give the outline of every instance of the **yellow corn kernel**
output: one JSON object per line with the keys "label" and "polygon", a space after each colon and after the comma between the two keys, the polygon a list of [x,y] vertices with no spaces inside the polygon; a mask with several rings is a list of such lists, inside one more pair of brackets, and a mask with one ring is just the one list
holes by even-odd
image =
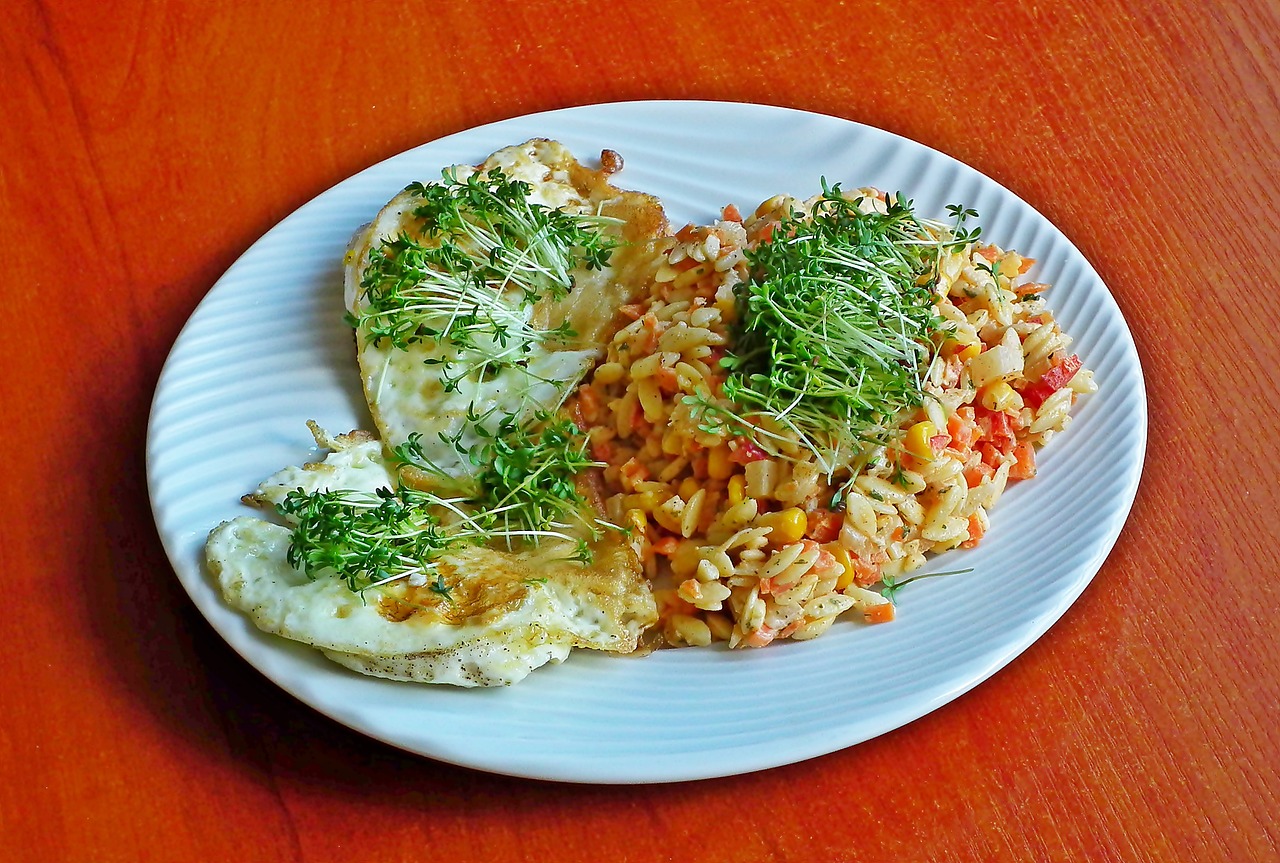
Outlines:
{"label": "yellow corn kernel", "polygon": [[625,495],[623,499],[624,505],[629,509],[635,509],[643,512],[650,512],[657,508],[660,502],[657,493],[651,490],[647,490],[643,492],[635,493]]}
{"label": "yellow corn kernel", "polygon": [[934,456],[930,441],[937,433],[937,429],[933,422],[926,420],[914,424],[908,431],[904,443],[904,448],[910,454],[922,460],[932,460]]}
{"label": "yellow corn kernel", "polygon": [[980,339],[974,330],[970,329],[950,331],[947,335],[947,341],[944,347],[947,353],[954,355],[959,353],[963,349],[969,346],[976,345],[980,346]]}
{"label": "yellow corn kernel", "polygon": [[720,445],[713,448],[708,452],[707,469],[709,477],[716,479],[728,479],[734,472],[734,463],[730,460],[728,446]]}
{"label": "yellow corn kernel", "polygon": [[853,584],[855,575],[852,559],[847,549],[838,542],[831,542],[822,547],[834,556],[842,568],[841,575],[837,578],[836,589],[841,591]]}
{"label": "yellow corn kernel", "polygon": [[1000,380],[988,384],[980,389],[978,394],[981,403],[986,409],[994,411],[1018,411],[1023,407],[1023,400],[1020,394],[1005,381]]}
{"label": "yellow corn kernel", "polygon": [[967,362],[971,359],[979,355],[982,351],[982,345],[978,343],[974,343],[965,346],[954,355],[963,362]]}
{"label": "yellow corn kernel", "polygon": [[644,511],[637,508],[626,510],[624,521],[624,526],[634,531],[636,535],[642,537],[646,534],[647,528],[647,518]]}
{"label": "yellow corn kernel", "polygon": [[745,499],[745,478],[741,473],[730,477],[728,484],[728,498],[731,505],[736,505],[742,503]]}
{"label": "yellow corn kernel", "polygon": [[678,489],[679,496],[686,501],[689,501],[693,496],[702,486],[695,477],[686,477],[681,483]]}
{"label": "yellow corn kernel", "polygon": [[773,545],[783,545],[797,542],[804,537],[807,527],[807,514],[797,506],[776,512],[768,513],[756,519],[756,526],[773,528],[768,538]]}

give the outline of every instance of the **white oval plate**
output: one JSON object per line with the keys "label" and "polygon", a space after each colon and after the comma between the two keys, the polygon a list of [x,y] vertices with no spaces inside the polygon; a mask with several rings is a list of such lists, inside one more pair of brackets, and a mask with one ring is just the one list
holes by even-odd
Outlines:
{"label": "white oval plate", "polygon": [[[1112,296],[1080,252],[1031,206],[977,171],[920,144],[851,121],[776,107],[710,102],[644,102],[581,107],[503,121],[429,143],[367,169],[314,199],[266,234],[216,284],[181,332],[160,378],[151,414],[148,448],[148,484],[158,529],[181,582],[215,629],[255,668],[307,704],[366,735],[432,758],[504,774],[580,782],[659,782],[729,775],[787,764],[847,747],[905,724],[961,695],[1011,661],[1060,617],[1098,571],[1121,530],[1137,489],[1146,442],[1146,402],[1134,340]],[[1043,451],[1037,480],[1013,485],[994,512],[992,530],[980,548],[943,554],[931,569],[973,567],[970,574],[922,582],[901,592],[898,621],[878,627],[843,621],[817,641],[774,645],[765,650],[681,649],[634,660],[582,652],[505,690],[463,690],[378,680],[344,670],[309,648],[262,633],[225,604],[201,562],[205,534],[221,521],[246,512],[238,498],[280,467],[299,463],[314,453],[306,419],[338,432],[370,425],[359,386],[351,333],[342,321],[341,261],[349,236],[409,181],[435,179],[444,165],[477,162],[496,149],[532,137],[557,138],[588,163],[609,147],[626,159],[618,184],[658,195],[675,225],[708,222],[730,201],[746,210],[774,194],[814,195],[821,179],[905,191],[923,215],[944,217],[946,204],[962,202],[979,210],[985,238],[1038,259],[1033,278],[1055,285],[1048,298],[1086,365],[1094,369],[1102,390],[1079,403],[1074,425]]]}

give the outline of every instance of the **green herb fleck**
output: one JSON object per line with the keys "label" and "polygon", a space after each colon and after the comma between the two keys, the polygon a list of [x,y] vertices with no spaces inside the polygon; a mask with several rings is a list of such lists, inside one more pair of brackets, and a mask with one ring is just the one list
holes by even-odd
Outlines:
{"label": "green herb fleck", "polygon": [[899,592],[908,585],[924,579],[963,574],[973,572],[972,568],[920,574],[910,577],[896,579],[891,576],[885,576],[880,580],[883,587],[880,594],[896,604]]}

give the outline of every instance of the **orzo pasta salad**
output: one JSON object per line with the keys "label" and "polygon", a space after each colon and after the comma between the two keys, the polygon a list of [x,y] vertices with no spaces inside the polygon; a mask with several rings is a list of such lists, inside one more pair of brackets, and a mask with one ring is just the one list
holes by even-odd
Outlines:
{"label": "orzo pasta salad", "polygon": [[745,218],[731,205],[714,225],[684,227],[669,241],[649,293],[621,310],[627,320],[608,345],[607,356],[578,391],[573,409],[602,468],[606,515],[642,538],[642,559],[658,600],[663,638],[670,645],[764,646],[778,639],[816,638],[848,611],[871,623],[894,618],[893,594],[932,553],[978,545],[989,527],[988,513],[1010,482],[1035,477],[1037,450],[1068,425],[1075,396],[1096,389],[1042,297],[1049,287],[1024,279],[1033,261],[981,241],[964,224],[973,213],[955,207],[950,224],[919,220],[908,203],[870,188],[844,193],[837,187],[805,202],[776,196]]}

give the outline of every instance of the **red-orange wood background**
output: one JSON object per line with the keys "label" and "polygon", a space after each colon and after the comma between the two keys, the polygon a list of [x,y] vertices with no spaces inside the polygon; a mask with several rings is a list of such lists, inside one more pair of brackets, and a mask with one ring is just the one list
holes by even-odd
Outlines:
{"label": "red-orange wood background", "polygon": [[[0,637],[0,860],[267,860],[1278,860],[1280,648],[1277,641],[1278,435],[1277,239],[1280,235],[1280,11],[1274,2],[816,2],[708,4],[579,2],[356,4],[11,1],[0,25],[0,259],[3,265],[4,482],[0,483]],[[1151,425],[1144,482],[1126,530],[1095,582],[1055,628],[992,681],[920,721],[868,743],[808,763],[730,779],[657,787],[576,787],[494,777],[406,755],[333,724],[277,690],[231,652],[196,613],[168,567],[150,516],[142,461],[150,396],[167,352],[188,314],[225,268],[265,230],[321,190],[386,156],[445,134],[523,113],[602,101],[667,98],[756,101],[831,113],[909,136],[967,161],[1031,202],[1073,238],[1109,284],[1133,329],[1147,376]]]}

